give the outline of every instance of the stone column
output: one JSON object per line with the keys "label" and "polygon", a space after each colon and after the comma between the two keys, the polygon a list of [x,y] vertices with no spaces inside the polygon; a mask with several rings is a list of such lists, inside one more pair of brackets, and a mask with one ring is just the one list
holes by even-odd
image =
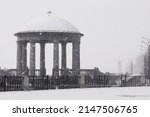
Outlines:
{"label": "stone column", "polygon": [[18,70],[17,73],[17,75],[21,74],[22,70],[22,45],[21,41],[17,41],[17,66],[16,66]]}
{"label": "stone column", "polygon": [[62,54],[61,58],[62,56],[61,61],[61,69],[65,69],[66,67],[66,44],[68,43],[65,42],[60,44],[62,45]]}
{"label": "stone column", "polygon": [[28,72],[27,65],[27,42],[22,42],[22,73],[23,75],[27,75],[27,70]]}
{"label": "stone column", "polygon": [[54,52],[53,59],[53,75],[58,76],[59,74],[59,43],[56,39],[54,42],[54,50],[53,54]]}
{"label": "stone column", "polygon": [[72,56],[72,68],[75,74],[75,75],[79,75],[80,65],[80,41],[77,41],[73,42],[73,49],[72,53],[73,51]]}
{"label": "stone column", "polygon": [[40,45],[40,74],[41,76],[45,76],[46,75],[45,62],[45,43],[41,42]]}
{"label": "stone column", "polygon": [[35,74],[35,42],[30,42],[30,76],[34,76]]}

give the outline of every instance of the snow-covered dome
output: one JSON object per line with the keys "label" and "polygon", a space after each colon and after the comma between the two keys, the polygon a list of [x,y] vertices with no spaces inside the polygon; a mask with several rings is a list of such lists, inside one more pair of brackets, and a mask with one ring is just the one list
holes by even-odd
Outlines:
{"label": "snow-covered dome", "polygon": [[22,27],[22,29],[18,32],[68,32],[75,33],[79,33],[79,31],[74,25],[67,21],[63,19],[56,17],[48,16],[50,17],[43,18],[39,18],[31,21]]}

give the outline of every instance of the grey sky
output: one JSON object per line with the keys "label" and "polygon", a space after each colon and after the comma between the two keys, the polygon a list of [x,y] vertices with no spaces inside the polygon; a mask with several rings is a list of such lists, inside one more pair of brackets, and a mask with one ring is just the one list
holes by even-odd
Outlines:
{"label": "grey sky", "polygon": [[[150,38],[150,13],[149,15],[150,7],[150,0],[0,0],[0,32],[1,30],[0,39],[0,55],[1,53],[0,62],[0,66],[10,68],[16,68],[16,37],[13,36],[15,32],[19,31],[20,27],[31,20],[37,18],[41,17],[45,17],[48,10],[51,10],[53,16],[57,16],[63,18],[67,20],[76,26],[84,36],[81,42],[81,68],[94,68],[96,65],[100,70],[104,71],[117,72],[118,68],[117,67],[118,60],[120,60],[125,64],[128,60],[136,57],[139,53],[139,51],[141,36],[146,36],[144,37]],[[52,54],[52,44],[48,51],[46,50],[47,61],[46,66],[52,66]],[[69,57],[69,67],[71,62],[71,57]]]}

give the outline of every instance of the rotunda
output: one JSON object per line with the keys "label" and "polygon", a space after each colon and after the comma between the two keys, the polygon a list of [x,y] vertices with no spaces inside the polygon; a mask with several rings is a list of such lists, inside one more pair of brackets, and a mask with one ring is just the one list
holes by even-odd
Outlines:
{"label": "rotunda", "polygon": [[[72,43],[72,71],[75,73],[79,74],[80,66],[80,44],[81,38],[83,35],[74,25],[67,21],[63,19],[55,17],[50,16],[45,18],[40,18],[32,21],[23,26],[23,27],[19,32],[15,33],[15,36],[17,36],[17,70],[18,70],[17,74],[24,74],[32,76],[36,75],[35,74],[36,69],[35,58],[35,44],[38,43],[40,44],[40,75],[46,75],[45,60],[45,44],[50,43],[54,44],[53,45],[53,75],[57,76],[60,75],[59,71],[67,68],[66,59],[66,51],[67,43]],[[28,70],[27,62],[27,43],[30,43],[30,64],[29,68]],[[59,44],[61,44],[61,48],[62,53],[61,58],[61,69],[59,66]],[[29,69],[29,74],[26,74],[27,69],[28,71]]]}

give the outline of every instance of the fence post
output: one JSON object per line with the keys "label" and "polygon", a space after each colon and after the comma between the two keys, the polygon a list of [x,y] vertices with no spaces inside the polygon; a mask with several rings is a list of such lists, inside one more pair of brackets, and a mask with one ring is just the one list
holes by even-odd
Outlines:
{"label": "fence post", "polygon": [[47,89],[49,89],[49,76],[47,75],[46,77]]}
{"label": "fence post", "polygon": [[104,79],[103,84],[104,82],[104,88],[105,86],[105,78],[106,76],[104,74],[104,78],[103,81]]}
{"label": "fence post", "polygon": [[141,81],[141,76],[139,76],[139,85],[140,87],[142,82]]}
{"label": "fence post", "polygon": [[29,77],[27,76],[23,76],[23,90],[25,91],[29,91],[30,90],[29,85]]}
{"label": "fence post", "polygon": [[120,79],[121,81],[121,88],[122,86],[122,74]]}
{"label": "fence post", "polygon": [[125,73],[125,88],[126,86],[126,81],[127,77]]}
{"label": "fence post", "polygon": [[59,89],[58,81],[60,77],[61,76],[54,76],[55,78],[55,89]]}
{"label": "fence post", "polygon": [[145,87],[147,84],[146,79],[148,78],[145,76]]}

